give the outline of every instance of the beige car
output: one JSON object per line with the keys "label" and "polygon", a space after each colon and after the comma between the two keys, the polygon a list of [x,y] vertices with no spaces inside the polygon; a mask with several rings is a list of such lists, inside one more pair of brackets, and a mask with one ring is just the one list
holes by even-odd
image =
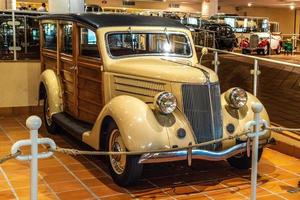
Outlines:
{"label": "beige car", "polygon": [[[221,94],[217,75],[211,70],[199,64],[190,31],[186,27],[175,21],[166,18],[115,14],[88,14],[49,15],[41,17],[40,21],[41,37],[41,60],[42,70],[39,95],[40,100],[44,100],[44,110],[45,124],[49,133],[56,133],[58,126],[75,137],[97,150],[123,152],[146,152],[140,155],[109,155],[109,166],[112,177],[116,183],[123,186],[131,184],[142,174],[143,164],[186,160],[188,154],[186,150],[155,153],[145,153],[152,150],[164,150],[191,145],[235,135],[244,131],[245,123],[253,119],[252,102],[260,102],[256,97],[240,88],[233,88]],[[192,158],[215,161],[228,160],[230,164],[238,168],[249,168],[251,159],[245,155],[247,136],[233,140],[229,140],[219,143],[192,150]],[[270,132],[259,139],[261,147],[268,142]],[[270,122],[265,108],[260,115],[265,121]],[[259,158],[262,153],[262,147],[259,152]]]}

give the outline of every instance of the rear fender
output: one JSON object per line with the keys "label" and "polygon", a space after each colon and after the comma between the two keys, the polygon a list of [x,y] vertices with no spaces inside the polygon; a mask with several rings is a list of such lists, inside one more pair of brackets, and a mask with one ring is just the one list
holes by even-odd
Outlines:
{"label": "rear fender", "polygon": [[[51,115],[58,113],[63,111],[63,107],[62,92],[61,86],[59,78],[55,73],[53,70],[47,69],[41,74],[40,79],[39,96],[40,100],[44,97],[44,93],[46,92],[48,100],[50,112]],[[45,89],[45,91],[42,90]]]}

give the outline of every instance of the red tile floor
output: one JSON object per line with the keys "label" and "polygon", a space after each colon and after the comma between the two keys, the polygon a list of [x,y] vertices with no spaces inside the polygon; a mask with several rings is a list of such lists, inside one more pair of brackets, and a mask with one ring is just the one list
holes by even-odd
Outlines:
{"label": "red tile floor", "polygon": [[[231,167],[225,162],[216,162],[194,161],[191,168],[187,167],[185,162],[175,163],[146,165],[142,178],[136,185],[126,188],[122,188],[116,185],[111,179],[103,162],[103,158],[86,156],[76,156],[76,157],[55,153],[54,157],[39,161],[39,199],[70,199],[74,200],[91,199],[190,199],[208,199],[212,200],[227,199],[249,199],[250,193],[250,171],[237,170]],[[269,200],[289,199],[300,200],[300,190],[294,194],[287,191],[297,189],[297,185],[300,178],[300,160],[270,149],[265,149],[262,159],[259,165],[259,171],[260,175],[258,180],[257,199],[271,199]],[[29,199],[30,166],[28,162],[23,162],[14,160],[10,160],[0,165],[0,200],[15,199]],[[29,138],[29,133],[25,126],[26,115],[21,117],[7,118],[0,118],[0,156],[8,153],[12,144],[17,140]],[[44,128],[41,128],[40,133],[42,137],[50,137],[54,139],[59,146],[85,149],[89,148],[64,134],[48,135]],[[30,148],[25,148],[22,153],[28,153]],[[41,146],[40,151],[46,150]]]}

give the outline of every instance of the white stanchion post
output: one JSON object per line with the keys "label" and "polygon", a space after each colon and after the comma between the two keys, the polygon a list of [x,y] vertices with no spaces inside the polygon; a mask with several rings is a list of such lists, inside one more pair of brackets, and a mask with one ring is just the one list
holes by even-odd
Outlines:
{"label": "white stanchion post", "polygon": [[251,200],[256,200],[256,196],[257,178],[257,174],[258,156],[259,138],[259,128],[261,120],[260,119],[260,113],[263,109],[263,105],[260,103],[255,103],[252,105],[252,109],[254,113],[254,118],[255,124],[254,128],[255,136],[253,137],[252,144],[252,158],[251,177]]}
{"label": "white stanchion post", "polygon": [[256,58],[254,61],[254,62],[253,79],[254,77],[253,82],[253,92],[254,96],[257,96],[257,89],[258,77],[259,69],[258,65],[258,61]]}
{"label": "white stanchion post", "polygon": [[38,130],[41,126],[42,122],[40,118],[37,116],[30,116],[26,121],[26,126],[30,129],[31,149],[31,157],[32,155],[31,162],[31,196],[31,200],[37,200],[38,194]]}

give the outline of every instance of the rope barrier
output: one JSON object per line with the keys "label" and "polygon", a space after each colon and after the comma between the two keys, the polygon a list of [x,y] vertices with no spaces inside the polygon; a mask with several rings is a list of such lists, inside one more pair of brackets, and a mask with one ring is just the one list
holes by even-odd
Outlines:
{"label": "rope barrier", "polygon": [[0,164],[2,164],[7,161],[13,159],[14,159],[18,156],[21,155],[21,151],[17,151],[17,152],[13,154],[9,154],[4,156],[0,158]]}
{"label": "rope barrier", "polygon": [[[232,140],[243,136],[246,136],[252,132],[252,131],[248,130],[236,135],[209,141],[197,144],[187,146],[168,149],[155,150],[141,151],[119,152],[99,151],[88,151],[69,148],[55,147],[57,148],[48,147],[48,150],[52,152],[58,152],[63,153],[69,155],[77,156],[78,155],[94,155],[98,156],[119,155],[140,155],[150,153],[156,153],[169,152],[185,150],[202,147],[214,144],[228,140]],[[300,128],[296,128],[276,127],[265,127],[262,129],[273,131],[299,131],[300,133]],[[22,154],[20,150],[13,154],[9,154],[2,157],[0,157],[0,164],[1,164],[9,160],[14,159]]]}
{"label": "rope barrier", "polygon": [[56,149],[49,148],[48,147],[49,151],[62,153],[75,156],[78,155],[95,155],[99,156],[116,155],[140,155],[150,153],[154,153],[171,152],[176,151],[187,150],[195,148],[197,148],[214,144],[225,141],[226,140],[230,140],[238,138],[242,136],[246,136],[253,131],[244,131],[243,133],[237,134],[233,136],[229,136],[225,138],[222,138],[205,142],[193,145],[191,145],[184,147],[180,147],[168,149],[156,150],[141,151],[119,152],[96,151],[85,151],[76,149],[66,148],[56,147]]}
{"label": "rope barrier", "polygon": [[298,133],[296,132],[300,132],[300,128],[293,128],[279,127],[266,127],[266,129],[272,131],[276,131],[280,132],[285,131],[295,132],[297,133],[295,134],[300,135],[300,133]]}

